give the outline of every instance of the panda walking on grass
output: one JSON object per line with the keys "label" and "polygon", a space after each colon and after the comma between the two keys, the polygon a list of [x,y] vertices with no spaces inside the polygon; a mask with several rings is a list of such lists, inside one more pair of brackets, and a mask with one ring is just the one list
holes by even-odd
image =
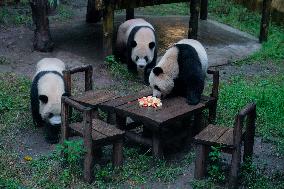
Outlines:
{"label": "panda walking on grass", "polygon": [[32,115],[34,123],[37,127],[45,126],[46,134],[46,138],[47,142],[52,143],[57,143],[59,140],[59,134],[61,123],[61,98],[65,91],[65,86],[63,78],[63,70],[65,70],[65,64],[60,60],[56,58],[44,58],[37,63],[36,69],[36,73],[33,79],[30,96],[31,100],[31,105]]}
{"label": "panda walking on grass", "polygon": [[157,57],[157,48],[156,42],[155,31],[152,25],[143,19],[132,19],[126,21],[120,25],[118,30],[117,37],[115,53],[121,60],[126,62],[129,70],[135,73],[139,73],[137,74],[144,79],[145,84],[149,84],[148,78],[152,68],[155,66]]}
{"label": "panda walking on grass", "polygon": [[183,39],[169,48],[161,59],[153,69],[150,74],[149,79],[150,85],[153,90],[153,96],[157,97],[162,98],[168,95],[174,95],[186,97],[187,103],[191,105],[197,105],[200,101],[201,95],[203,91],[206,73],[208,66],[208,61],[207,54],[204,48],[201,43],[195,40],[191,39]]}

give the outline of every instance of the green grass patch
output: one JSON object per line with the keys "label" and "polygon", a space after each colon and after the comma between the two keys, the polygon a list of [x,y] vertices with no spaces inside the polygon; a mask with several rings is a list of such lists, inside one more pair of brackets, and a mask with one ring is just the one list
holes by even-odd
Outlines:
{"label": "green grass patch", "polygon": [[29,5],[24,4],[18,8],[11,6],[6,6],[0,7],[0,24],[5,25],[31,25],[32,21],[32,18],[30,8],[27,6]]}
{"label": "green grass patch", "polygon": [[217,120],[219,124],[225,125],[229,125],[233,126],[234,117],[240,109],[244,107],[248,103],[253,101],[257,103],[257,132],[266,139],[268,139],[276,143],[279,151],[284,155],[284,126],[283,128],[284,120],[284,80],[284,76],[279,74],[280,75],[268,76],[265,78],[257,77],[249,78],[245,78],[241,76],[234,77],[227,83],[222,83],[220,87],[220,94],[218,104],[218,111]]}
{"label": "green grass patch", "polygon": [[170,15],[189,15],[189,3],[173,3],[171,4],[164,4],[152,6],[148,6],[141,8],[137,8],[138,12],[140,11],[144,13],[142,14],[151,15],[161,16]]}

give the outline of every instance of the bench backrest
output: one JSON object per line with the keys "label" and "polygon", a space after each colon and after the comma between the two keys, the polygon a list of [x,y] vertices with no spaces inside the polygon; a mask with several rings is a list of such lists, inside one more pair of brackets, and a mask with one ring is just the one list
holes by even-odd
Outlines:
{"label": "bench backrest", "polygon": [[[241,142],[243,133],[245,133],[245,135],[249,135],[252,134],[254,135],[256,115],[256,104],[254,103],[250,103],[252,104],[249,104],[238,113],[235,118],[235,123],[234,127],[233,136],[234,137],[233,142],[235,146],[240,144]],[[246,122],[246,126],[244,129],[244,122]],[[252,132],[254,133],[251,133]]]}

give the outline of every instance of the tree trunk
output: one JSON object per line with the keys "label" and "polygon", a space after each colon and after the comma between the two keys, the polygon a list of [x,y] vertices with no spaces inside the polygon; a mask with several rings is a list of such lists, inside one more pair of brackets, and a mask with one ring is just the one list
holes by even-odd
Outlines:
{"label": "tree trunk", "polygon": [[49,22],[47,14],[48,14],[48,1],[46,0],[32,0],[30,3],[32,11],[32,15],[33,21],[36,27],[34,33],[34,39],[33,43],[34,49],[40,51],[45,52],[49,52],[53,50],[54,44],[51,38],[49,27]]}

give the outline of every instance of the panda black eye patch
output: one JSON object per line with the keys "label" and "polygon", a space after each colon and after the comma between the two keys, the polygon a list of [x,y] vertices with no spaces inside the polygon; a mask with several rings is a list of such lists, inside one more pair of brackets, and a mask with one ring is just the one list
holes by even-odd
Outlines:
{"label": "panda black eye patch", "polygon": [[156,85],[155,84],[154,89],[155,89],[159,91],[161,91],[159,87]]}
{"label": "panda black eye patch", "polygon": [[139,57],[137,55],[135,60],[138,61],[139,59]]}
{"label": "panda black eye patch", "polygon": [[149,44],[149,48],[152,49],[155,47],[155,42],[150,42]]}
{"label": "panda black eye patch", "polygon": [[41,102],[45,104],[48,102],[48,97],[45,95],[39,95],[39,97],[38,97]]}
{"label": "panda black eye patch", "polygon": [[144,58],[147,63],[148,61],[149,60],[147,56],[144,57]]}
{"label": "panda black eye patch", "polygon": [[54,115],[55,114],[51,113],[48,115],[48,118],[52,118]]}

